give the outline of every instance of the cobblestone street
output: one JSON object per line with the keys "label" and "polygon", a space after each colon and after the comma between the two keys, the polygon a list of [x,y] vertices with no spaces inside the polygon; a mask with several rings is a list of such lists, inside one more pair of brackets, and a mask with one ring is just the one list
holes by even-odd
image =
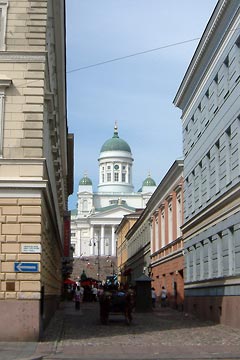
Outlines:
{"label": "cobblestone street", "polygon": [[109,325],[101,325],[99,318],[99,303],[85,303],[81,305],[81,311],[75,311],[73,302],[65,302],[61,307],[45,332],[44,337],[37,347],[36,355],[42,355],[46,359],[82,359],[86,360],[99,359],[195,359],[240,359],[240,330],[208,322],[202,322],[189,315],[168,308],[162,309],[158,308],[150,313],[133,313],[133,321],[130,326],[126,325],[122,315],[111,315]]}

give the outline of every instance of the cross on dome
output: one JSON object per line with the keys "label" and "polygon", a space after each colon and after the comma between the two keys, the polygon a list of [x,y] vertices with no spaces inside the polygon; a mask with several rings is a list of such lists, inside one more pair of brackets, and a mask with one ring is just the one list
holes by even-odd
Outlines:
{"label": "cross on dome", "polygon": [[115,121],[114,132],[114,136],[112,137],[116,138],[119,138],[118,133],[118,126],[117,121]]}

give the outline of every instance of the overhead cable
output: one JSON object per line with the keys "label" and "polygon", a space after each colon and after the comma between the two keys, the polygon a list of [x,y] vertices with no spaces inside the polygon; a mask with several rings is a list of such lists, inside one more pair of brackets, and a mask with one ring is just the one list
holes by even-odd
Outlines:
{"label": "overhead cable", "polygon": [[120,57],[115,58],[101,62],[96,63],[81,67],[67,71],[67,73],[71,73],[83,70],[94,67],[102,65],[109,63],[118,61],[133,57],[134,57],[148,53],[158,51],[163,49],[180,45],[195,41],[199,40],[201,38],[196,38],[184,41],[183,41],[176,43],[170,44],[163,46],[147,50],[140,52],[135,53]]}

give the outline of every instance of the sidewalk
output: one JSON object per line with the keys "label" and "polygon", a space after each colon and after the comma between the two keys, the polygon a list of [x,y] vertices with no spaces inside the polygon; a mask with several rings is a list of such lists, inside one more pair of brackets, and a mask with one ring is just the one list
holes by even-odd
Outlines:
{"label": "sidewalk", "polygon": [[7,343],[0,343],[0,360],[51,359],[113,360],[175,359],[240,359],[240,329],[234,329],[209,322],[202,322],[181,312],[166,308],[158,308],[150,313],[134,313],[132,325],[127,326],[122,315],[111,315],[108,325],[101,325],[99,319],[99,303],[83,303],[80,311],[75,311],[73,302],[65,302],[56,313],[45,333],[41,343],[12,343],[12,347]]}
{"label": "sidewalk", "polygon": [[0,359],[3,360],[41,360],[42,356],[38,355],[34,355],[37,349],[38,343],[36,342],[0,342]]}

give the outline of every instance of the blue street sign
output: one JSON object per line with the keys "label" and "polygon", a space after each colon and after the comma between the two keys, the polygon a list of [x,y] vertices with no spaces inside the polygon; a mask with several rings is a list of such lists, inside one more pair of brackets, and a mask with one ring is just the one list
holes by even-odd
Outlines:
{"label": "blue street sign", "polygon": [[15,262],[14,265],[14,271],[17,272],[39,272],[39,263],[22,262]]}

